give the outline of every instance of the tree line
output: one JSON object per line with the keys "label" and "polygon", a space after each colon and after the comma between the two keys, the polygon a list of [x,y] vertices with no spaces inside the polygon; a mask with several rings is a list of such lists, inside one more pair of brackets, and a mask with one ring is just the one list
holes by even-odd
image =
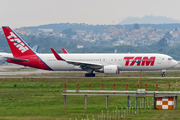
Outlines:
{"label": "tree line", "polygon": [[[120,24],[114,25],[91,25],[83,23],[57,23],[59,24],[55,23],[57,24],[50,24],[37,26],[27,27],[22,27],[18,29],[24,30],[28,30],[37,31],[39,29],[52,29],[57,32],[58,31],[60,31],[70,28],[74,30],[78,30],[95,31],[104,30],[108,30],[108,28],[113,26],[119,29],[124,28],[126,30],[131,30],[134,26],[135,24],[119,25]],[[148,28],[146,27],[150,27],[156,29],[175,29],[179,28],[180,30],[180,24],[178,23],[171,23],[169,24],[139,24],[138,23],[139,27],[143,27],[141,26]]]}
{"label": "tree line", "polygon": [[[151,44],[153,45],[145,46],[139,46],[135,47],[127,45],[111,46],[95,45],[89,46],[91,47],[86,47],[79,49],[77,47],[77,42],[72,40],[70,39],[72,38],[60,38],[52,36],[39,36],[39,37],[31,35],[25,35],[21,37],[26,41],[26,42],[30,44],[31,48],[32,47],[35,45],[39,45],[40,47],[38,52],[41,53],[51,53],[51,52],[50,48],[54,48],[57,52],[62,53],[62,52],[61,48],[65,48],[69,53],[113,53],[116,48],[118,54],[119,53],[157,53],[166,54],[171,56],[176,60],[180,60],[180,44],[178,44],[175,46],[168,46],[166,39],[162,39],[158,42]],[[0,34],[0,52],[11,52],[4,34]]]}

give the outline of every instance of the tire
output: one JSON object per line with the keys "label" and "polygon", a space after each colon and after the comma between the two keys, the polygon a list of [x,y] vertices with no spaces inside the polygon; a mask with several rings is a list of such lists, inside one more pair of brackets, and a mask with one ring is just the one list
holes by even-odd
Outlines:
{"label": "tire", "polygon": [[85,75],[85,77],[89,77],[90,76],[87,72]]}
{"label": "tire", "polygon": [[92,73],[92,77],[95,77],[95,75],[96,74]]}
{"label": "tire", "polygon": [[165,77],[165,74],[162,74],[162,77]]}
{"label": "tire", "polygon": [[87,73],[86,72],[85,77],[95,77],[95,74],[93,73],[91,74]]}

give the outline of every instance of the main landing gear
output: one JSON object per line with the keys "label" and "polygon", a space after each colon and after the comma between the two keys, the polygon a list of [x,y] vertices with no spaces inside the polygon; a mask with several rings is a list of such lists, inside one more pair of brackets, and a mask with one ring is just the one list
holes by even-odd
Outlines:
{"label": "main landing gear", "polygon": [[95,74],[93,73],[87,73],[86,72],[85,77],[95,77]]}

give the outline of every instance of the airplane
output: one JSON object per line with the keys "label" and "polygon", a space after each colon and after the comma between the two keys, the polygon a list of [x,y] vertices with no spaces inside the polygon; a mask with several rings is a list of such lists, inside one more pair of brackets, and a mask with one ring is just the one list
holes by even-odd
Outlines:
{"label": "airplane", "polygon": [[112,54],[114,53],[108,54],[107,53],[101,54],[58,54],[52,47],[51,50],[53,54],[41,54],[36,52],[26,43],[25,42],[18,34],[9,27],[7,26],[3,26],[2,28],[4,32],[5,36],[7,40],[13,56],[5,57],[7,62],[36,68],[41,69],[53,71],[85,71],[89,72],[85,74],[85,77],[95,77],[95,73],[92,72],[98,72],[108,74],[119,74],[121,70],[122,71],[153,71],[162,70],[162,77],[165,77],[165,70],[173,67],[175,66],[179,63],[171,57],[167,55],[163,54],[149,54],[151,53],[141,54],[138,53],[134,54],[126,54],[128,53],[120,54]]}
{"label": "airplane", "polygon": [[32,49],[36,52],[38,52],[39,48],[39,45],[34,45]]}
{"label": "airplane", "polygon": [[[3,57],[1,56],[6,57],[13,57],[13,54],[12,53],[0,52],[0,57]],[[39,47],[40,46],[37,45],[33,46],[32,50],[33,49],[36,53],[38,51]]]}
{"label": "airplane", "polygon": [[114,53],[117,53],[117,49],[116,50],[115,48]]}

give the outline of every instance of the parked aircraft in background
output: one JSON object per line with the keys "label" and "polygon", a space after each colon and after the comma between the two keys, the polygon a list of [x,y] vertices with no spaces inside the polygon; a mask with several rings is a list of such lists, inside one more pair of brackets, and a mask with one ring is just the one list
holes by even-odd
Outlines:
{"label": "parked aircraft in background", "polygon": [[114,53],[117,53],[117,49],[116,50],[115,48]]}
{"label": "parked aircraft in background", "polygon": [[[84,75],[87,77],[93,77],[96,75],[92,72],[99,72],[107,74],[117,74],[121,72],[119,71],[147,71],[160,70],[165,71],[166,69],[171,68],[177,65],[178,63],[177,61],[173,60],[173,58],[167,55],[161,54],[117,54],[119,53],[113,54],[106,54],[108,53],[100,54],[58,54],[52,47],[51,49],[53,53],[54,54],[41,54],[37,53],[33,50],[9,27],[2,27],[3,30],[9,45],[12,52],[13,56],[5,57],[7,62],[13,63],[21,65],[28,66],[41,69],[56,71],[85,71],[89,72]],[[165,75],[163,71],[162,77],[166,76]]]}
{"label": "parked aircraft in background", "polygon": [[[0,57],[13,57],[13,54],[12,53],[0,52]],[[36,45],[31,49],[34,50],[36,53],[38,51],[39,47],[40,46]]]}
{"label": "parked aircraft in background", "polygon": [[34,45],[34,47],[32,49],[36,52],[38,52],[39,48],[39,45]]}

